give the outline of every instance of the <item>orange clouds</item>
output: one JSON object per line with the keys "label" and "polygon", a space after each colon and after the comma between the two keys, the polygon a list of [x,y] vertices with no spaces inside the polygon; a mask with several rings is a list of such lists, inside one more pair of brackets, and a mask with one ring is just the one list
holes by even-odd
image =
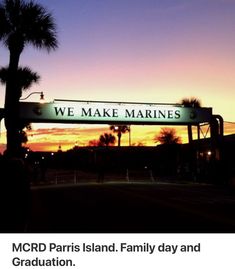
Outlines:
{"label": "orange clouds", "polygon": [[[90,140],[98,140],[100,135],[106,132],[111,132],[108,125],[93,126],[91,125],[82,125],[81,127],[67,128],[58,128],[60,127],[49,129],[36,129],[28,133],[29,137],[28,146],[33,150],[47,150],[54,151],[58,150],[60,144],[63,150],[72,149],[76,143],[79,146],[87,146]],[[131,133],[126,133],[122,135],[121,141],[121,145],[128,146],[130,142],[132,146],[135,145],[142,144],[146,146],[152,146],[156,145],[154,141],[154,137],[158,134],[160,130],[163,126],[152,126],[133,125],[131,128]],[[183,143],[187,143],[187,126],[167,126],[176,129],[177,135],[181,137]],[[225,134],[231,134],[235,132],[235,124],[225,123]],[[201,137],[203,139],[203,134],[209,137],[208,126],[205,126],[202,130]],[[195,127],[194,130],[194,139],[198,138],[197,137],[197,132]]]}
{"label": "orange clouds", "polygon": [[[33,126],[33,130],[27,132],[28,138],[28,142],[26,146],[35,151],[57,151],[60,145],[63,151],[65,151],[72,148],[76,145],[81,146],[87,146],[90,141],[99,139],[100,135],[106,132],[111,133],[108,125],[82,125],[71,127],[67,127],[63,128],[64,125],[58,125],[58,127],[50,128],[50,124],[46,125],[47,128],[37,128],[37,125]],[[121,145],[125,146],[132,145],[136,145],[155,146],[154,138],[164,126],[150,126],[135,125],[131,126],[131,132],[123,134],[121,138]],[[177,135],[181,137],[183,143],[187,143],[187,126],[167,126],[167,127],[176,129]],[[225,135],[231,134],[235,133],[235,123],[231,123],[225,122],[224,126],[224,130]],[[0,143],[0,152],[3,152],[5,150],[6,140],[6,132],[1,132]],[[202,139],[207,133],[208,138],[210,134],[208,127],[209,126],[203,126],[201,134]],[[198,138],[196,128],[193,128],[194,134],[194,139]]]}
{"label": "orange clouds", "polygon": [[[43,129],[41,128],[28,132],[28,136],[29,140],[27,144],[32,150],[53,151],[57,151],[59,146],[61,146],[63,150],[67,150],[73,148],[76,143],[79,146],[87,146],[90,140],[98,140],[101,134],[106,132],[111,133],[109,126],[105,125],[96,126],[93,129],[91,125],[84,125],[83,127],[65,128],[59,128]],[[139,145],[152,146],[156,145],[154,141],[154,138],[160,130],[162,126],[135,126],[131,126],[131,132],[129,133],[122,134],[121,141],[121,145],[125,146],[132,145]],[[177,131],[177,135],[181,136],[183,142],[187,142],[187,130],[185,126],[180,127],[178,126],[174,127]]]}

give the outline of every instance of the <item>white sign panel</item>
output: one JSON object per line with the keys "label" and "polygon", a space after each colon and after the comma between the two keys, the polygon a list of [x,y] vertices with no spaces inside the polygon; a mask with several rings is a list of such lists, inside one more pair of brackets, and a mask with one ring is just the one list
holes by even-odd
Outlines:
{"label": "white sign panel", "polygon": [[43,104],[22,102],[20,105],[20,118],[24,120],[28,120],[32,122],[69,122],[92,123],[105,123],[110,124],[114,123],[133,124],[187,124],[189,123],[194,124],[202,122],[208,122],[211,120],[212,112],[212,108],[191,108],[179,106],[160,105],[154,104],[130,103],[100,102],[88,101],[70,101],[66,102],[56,102]]}

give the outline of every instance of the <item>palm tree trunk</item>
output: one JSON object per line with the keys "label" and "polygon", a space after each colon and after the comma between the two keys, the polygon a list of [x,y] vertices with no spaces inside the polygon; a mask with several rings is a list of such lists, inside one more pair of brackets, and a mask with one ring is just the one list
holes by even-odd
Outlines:
{"label": "palm tree trunk", "polygon": [[8,86],[8,92],[6,89],[5,112],[5,124],[7,132],[7,151],[10,156],[14,156],[14,157],[19,155],[20,146],[19,131],[19,116],[18,118],[19,112],[19,102],[15,97],[13,92],[9,89],[12,89],[10,84],[10,86]]}
{"label": "palm tree trunk", "polygon": [[121,145],[121,136],[122,136],[121,132],[118,132],[118,147],[122,146]]}
{"label": "palm tree trunk", "polygon": [[19,135],[19,96],[20,96],[18,92],[19,90],[16,83],[16,78],[18,66],[19,62],[20,54],[15,52],[11,52],[13,53],[10,53],[9,72],[9,78],[6,84],[5,103],[5,125],[7,132],[7,152],[9,156],[15,157],[19,156],[20,152],[20,147],[21,147]]}

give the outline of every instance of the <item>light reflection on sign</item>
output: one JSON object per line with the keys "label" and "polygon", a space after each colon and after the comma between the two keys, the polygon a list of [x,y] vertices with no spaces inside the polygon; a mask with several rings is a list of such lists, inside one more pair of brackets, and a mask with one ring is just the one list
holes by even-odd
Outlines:
{"label": "light reflection on sign", "polygon": [[98,123],[106,123],[143,124],[196,124],[202,122],[208,122],[211,120],[212,112],[212,108],[193,108],[178,106],[161,105],[153,104],[131,103],[100,102],[99,102],[78,101],[74,102],[56,102],[43,104],[24,102],[20,103],[20,119],[27,120],[33,122],[59,122]]}

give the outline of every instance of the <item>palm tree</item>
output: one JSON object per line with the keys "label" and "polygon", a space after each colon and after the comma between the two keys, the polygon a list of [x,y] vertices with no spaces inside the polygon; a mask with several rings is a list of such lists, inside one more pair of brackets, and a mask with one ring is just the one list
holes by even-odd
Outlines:
{"label": "palm tree", "polygon": [[[33,83],[38,83],[40,79],[40,77],[37,73],[32,71],[29,67],[19,67],[17,72],[15,84],[16,86],[15,94],[18,94],[17,98],[20,98],[23,90],[29,90]],[[16,137],[18,144],[19,148],[21,145],[21,143],[25,143],[28,141],[26,132],[22,130],[25,128],[29,129],[31,128],[29,123],[22,122],[18,121],[17,124],[17,128],[18,136]],[[10,78],[9,75],[9,68],[3,66],[0,70],[0,83],[2,84],[6,84]]]}
{"label": "palm tree", "polygon": [[121,138],[122,134],[123,134],[130,131],[130,130],[129,126],[123,125],[112,125],[111,127],[110,125],[110,130],[111,130],[115,133],[117,133],[118,139],[118,145],[120,148],[121,142]]}
{"label": "palm tree", "polygon": [[95,147],[99,146],[100,142],[99,140],[94,139],[89,141],[88,142],[88,147]]}
{"label": "palm tree", "polygon": [[162,144],[177,144],[181,143],[181,137],[177,136],[176,134],[176,130],[173,128],[162,128],[160,132],[154,137],[155,142],[160,142]]}
{"label": "palm tree", "polygon": [[[199,99],[192,97],[190,98],[183,98],[180,103],[185,107],[190,107],[197,108],[201,107],[201,101]],[[192,130],[192,125],[190,124],[187,125],[188,133],[188,141],[190,145],[193,139]]]}
{"label": "palm tree", "polygon": [[201,101],[198,99],[194,97],[190,97],[192,98],[184,98],[181,100],[181,104],[186,107],[197,107],[195,108],[201,107]]}
{"label": "palm tree", "polygon": [[[37,73],[32,71],[29,67],[19,67],[17,71],[15,84],[16,86],[15,94],[19,95],[17,97],[19,100],[22,95],[22,91],[30,89],[33,84],[34,83],[38,83],[40,79],[40,77]],[[9,72],[9,68],[7,67],[2,67],[0,70],[0,83],[3,84],[7,84],[7,83],[10,78]]]}
{"label": "palm tree", "polygon": [[17,146],[16,142],[17,132],[18,111],[19,93],[17,93],[17,87],[16,80],[19,64],[20,56],[25,47],[30,44],[39,49],[45,48],[48,52],[57,48],[58,44],[56,34],[56,26],[50,13],[47,12],[44,7],[31,1],[27,2],[23,0],[3,0],[0,4],[0,39],[8,49],[10,54],[9,61],[9,79],[6,84],[5,101],[5,124],[7,131],[7,150],[10,155],[17,155]]}
{"label": "palm tree", "polygon": [[116,140],[115,136],[111,135],[113,134],[108,133],[104,133],[104,134],[100,136],[99,141],[99,146],[105,146],[114,145]]}

